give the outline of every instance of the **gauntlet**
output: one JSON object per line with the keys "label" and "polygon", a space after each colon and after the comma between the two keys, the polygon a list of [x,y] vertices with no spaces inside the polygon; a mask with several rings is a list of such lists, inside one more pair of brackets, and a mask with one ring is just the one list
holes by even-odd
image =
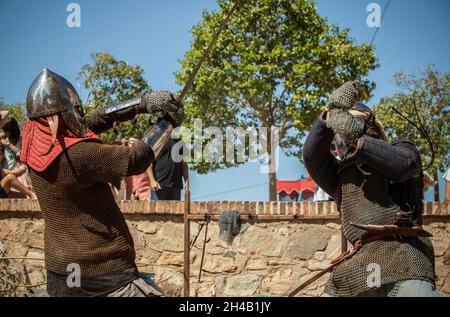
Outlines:
{"label": "gauntlet", "polygon": [[175,127],[180,126],[184,118],[184,106],[182,102],[177,101],[173,95],[169,92],[165,91],[158,92],[146,93],[141,97],[141,102],[140,107],[145,108],[147,112],[160,118],[163,118],[167,120]]}

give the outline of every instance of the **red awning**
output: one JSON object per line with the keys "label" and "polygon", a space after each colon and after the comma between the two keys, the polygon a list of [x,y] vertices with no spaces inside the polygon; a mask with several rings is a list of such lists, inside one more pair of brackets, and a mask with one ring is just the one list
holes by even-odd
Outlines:
{"label": "red awning", "polygon": [[283,181],[277,180],[276,183],[276,190],[277,194],[281,193],[282,191],[286,192],[286,194],[290,195],[291,193],[295,191],[298,193],[305,191],[315,192],[316,183],[313,180],[309,179],[309,180],[287,181]]}

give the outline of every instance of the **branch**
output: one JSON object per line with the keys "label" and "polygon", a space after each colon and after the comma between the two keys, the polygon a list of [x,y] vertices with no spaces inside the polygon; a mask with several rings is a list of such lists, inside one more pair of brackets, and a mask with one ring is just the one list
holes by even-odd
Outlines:
{"label": "branch", "polygon": [[278,99],[281,101],[284,95],[287,90],[287,89],[285,86],[284,88]]}
{"label": "branch", "polygon": [[287,126],[286,125],[287,123],[285,119],[282,119],[280,125],[280,138],[282,138],[287,130]]}
{"label": "branch", "polygon": [[266,117],[264,116],[263,115],[265,111],[258,107],[257,104],[258,103],[253,103],[253,104],[249,101],[239,97],[240,96],[236,96],[236,98],[238,101],[244,108],[247,107],[253,110],[255,117],[259,120],[264,123],[266,121]]}

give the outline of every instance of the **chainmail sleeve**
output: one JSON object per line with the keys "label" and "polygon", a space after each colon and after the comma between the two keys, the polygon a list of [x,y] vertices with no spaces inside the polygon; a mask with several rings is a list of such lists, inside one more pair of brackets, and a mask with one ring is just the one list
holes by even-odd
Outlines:
{"label": "chainmail sleeve", "polygon": [[365,135],[359,139],[357,149],[354,156],[358,163],[366,164],[390,180],[396,182],[403,182],[419,174],[421,169],[420,156],[415,146],[408,142],[398,142],[391,144],[379,139],[378,139]]}
{"label": "chainmail sleeve", "polygon": [[323,113],[316,121],[310,131],[304,145],[303,151],[303,155],[305,166],[311,177],[327,194],[334,197],[337,188],[338,180],[338,161],[330,154],[330,147],[334,134],[332,130],[327,127],[324,119],[325,113]]}
{"label": "chainmail sleeve", "polygon": [[126,176],[129,164],[130,156],[130,148],[125,146],[115,145],[109,145],[91,142],[80,142],[71,148],[71,152],[75,153],[79,150],[83,152],[84,156],[84,160],[78,160],[73,163],[78,173],[82,179],[88,183],[103,182],[110,183],[116,187],[120,187],[121,179],[122,177]]}
{"label": "chainmail sleeve", "polygon": [[84,149],[85,153],[89,153],[83,161],[76,163],[78,172],[82,177],[90,182],[105,182],[110,183],[119,188],[122,177],[144,173],[154,159],[153,153],[150,147],[140,140],[132,147],[117,145],[108,145],[91,142],[81,142],[85,144]]}

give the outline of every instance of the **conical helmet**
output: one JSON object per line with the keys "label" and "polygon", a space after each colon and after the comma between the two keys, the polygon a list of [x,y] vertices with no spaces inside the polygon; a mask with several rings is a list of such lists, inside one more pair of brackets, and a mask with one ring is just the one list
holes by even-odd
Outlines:
{"label": "conical helmet", "polygon": [[31,119],[39,117],[48,116],[60,113],[65,123],[69,129],[79,137],[84,137],[86,134],[86,127],[82,119],[83,113],[81,101],[74,87],[63,77],[47,69],[43,69],[33,81],[28,91],[26,103],[27,111],[27,116]]}

